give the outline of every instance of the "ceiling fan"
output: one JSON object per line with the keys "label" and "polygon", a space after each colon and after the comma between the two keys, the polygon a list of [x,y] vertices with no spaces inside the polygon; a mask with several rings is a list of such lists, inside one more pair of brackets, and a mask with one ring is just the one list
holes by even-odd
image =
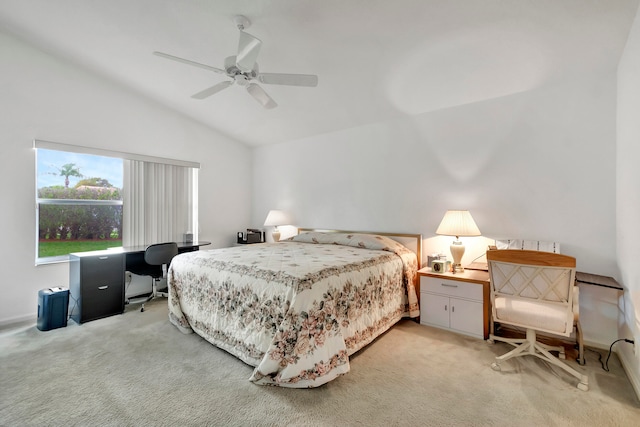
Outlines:
{"label": "ceiling fan", "polygon": [[265,108],[270,109],[276,107],[277,103],[267,94],[262,87],[252,81],[255,80],[261,83],[268,84],[314,87],[318,84],[318,75],[300,74],[266,73],[261,73],[256,62],[262,43],[259,39],[243,31],[250,26],[250,21],[245,17],[240,15],[233,18],[240,33],[237,55],[227,57],[224,62],[224,69],[214,67],[157,51],[153,52],[157,56],[227,75],[231,80],[223,81],[191,96],[196,99],[203,99],[213,95],[234,84],[244,87],[251,96]]}

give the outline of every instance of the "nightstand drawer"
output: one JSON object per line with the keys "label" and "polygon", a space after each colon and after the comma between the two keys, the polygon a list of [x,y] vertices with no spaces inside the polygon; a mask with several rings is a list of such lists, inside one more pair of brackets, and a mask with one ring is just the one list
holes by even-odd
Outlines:
{"label": "nightstand drawer", "polygon": [[479,284],[433,277],[421,276],[420,288],[421,292],[427,292],[444,295],[481,301],[483,300],[483,288],[482,284]]}

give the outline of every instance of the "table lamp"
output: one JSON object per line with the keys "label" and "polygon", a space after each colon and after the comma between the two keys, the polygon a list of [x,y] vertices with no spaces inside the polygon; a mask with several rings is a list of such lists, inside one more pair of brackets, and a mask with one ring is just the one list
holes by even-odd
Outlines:
{"label": "table lamp", "polygon": [[270,210],[264,223],[264,226],[274,226],[275,228],[272,235],[274,242],[279,242],[281,233],[278,229],[278,226],[287,224],[290,222],[287,215],[283,211],[279,210]]}
{"label": "table lamp", "polygon": [[450,249],[453,259],[452,273],[464,271],[461,261],[465,251],[465,247],[459,239],[460,236],[480,236],[481,234],[469,211],[465,210],[448,210],[445,214],[439,226],[436,231],[436,234],[441,235],[455,236],[455,239],[450,246]]}

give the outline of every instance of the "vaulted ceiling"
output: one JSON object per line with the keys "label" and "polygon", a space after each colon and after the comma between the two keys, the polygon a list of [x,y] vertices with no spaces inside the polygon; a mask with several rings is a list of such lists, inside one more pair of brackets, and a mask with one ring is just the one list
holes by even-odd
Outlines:
{"label": "vaulted ceiling", "polygon": [[[490,99],[537,88],[586,74],[614,72],[638,7],[637,0],[243,0],[1,0],[0,5],[0,30],[99,74],[251,146],[277,143]],[[260,84],[278,104],[277,108],[265,109],[237,84],[201,101],[190,96],[228,78],[224,75],[151,55],[156,50],[222,69],[226,57],[236,54],[239,33],[233,20],[235,15],[244,15],[253,23],[246,31],[264,42],[257,61],[263,72],[315,74],[320,78],[316,88]]]}

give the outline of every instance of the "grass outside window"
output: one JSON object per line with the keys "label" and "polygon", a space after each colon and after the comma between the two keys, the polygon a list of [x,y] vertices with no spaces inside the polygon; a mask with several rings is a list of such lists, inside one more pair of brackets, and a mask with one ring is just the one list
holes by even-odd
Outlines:
{"label": "grass outside window", "polygon": [[40,240],[39,245],[38,256],[39,258],[52,257],[64,255],[71,253],[108,249],[109,248],[122,246],[122,239],[104,239],[102,240]]}

